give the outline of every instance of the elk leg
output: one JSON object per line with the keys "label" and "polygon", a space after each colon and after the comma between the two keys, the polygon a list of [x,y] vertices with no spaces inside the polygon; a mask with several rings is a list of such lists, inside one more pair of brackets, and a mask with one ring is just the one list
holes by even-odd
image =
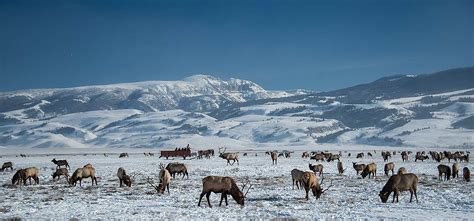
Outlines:
{"label": "elk leg", "polygon": [[392,203],[396,202],[395,201],[396,195],[396,191],[393,192],[393,196]]}
{"label": "elk leg", "polygon": [[167,189],[169,195],[170,193],[169,188],[169,184],[167,184]]}
{"label": "elk leg", "polygon": [[225,198],[226,206],[228,206],[228,199],[227,194],[225,194]]}
{"label": "elk leg", "polygon": [[410,204],[412,202],[413,194],[413,190],[410,189],[409,191],[410,193]]}
{"label": "elk leg", "polygon": [[206,195],[206,197],[209,207],[212,208],[211,204],[210,203],[210,199],[209,199],[211,192],[208,192]]}
{"label": "elk leg", "polygon": [[199,198],[198,206],[200,206],[201,201],[204,196],[206,193],[204,192],[203,191],[200,195],[200,200]]}
{"label": "elk leg", "polygon": [[239,160],[237,159],[238,167],[239,165]]}
{"label": "elk leg", "polygon": [[120,183],[120,187],[122,187],[122,181],[123,183],[122,179],[119,178]]}
{"label": "elk leg", "polygon": [[220,207],[222,204],[222,202],[224,198],[225,193],[223,193],[225,192],[221,193],[221,197],[219,205]]}

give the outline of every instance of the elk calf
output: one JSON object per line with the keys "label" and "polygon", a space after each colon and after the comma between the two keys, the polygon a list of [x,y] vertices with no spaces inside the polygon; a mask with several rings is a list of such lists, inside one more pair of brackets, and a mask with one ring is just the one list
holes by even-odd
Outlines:
{"label": "elk calf", "polygon": [[410,197],[410,202],[412,202],[413,194],[414,194],[417,202],[418,202],[417,195],[416,190],[417,192],[418,178],[415,174],[409,173],[410,174],[392,175],[383,188],[382,191],[380,191],[379,195],[383,203],[386,203],[391,192],[394,192],[392,203],[394,203],[396,197],[396,201],[399,202],[399,198],[398,197],[400,192],[403,191],[410,191],[411,196]]}
{"label": "elk calf", "polygon": [[53,181],[56,181],[56,177],[58,178],[57,180],[59,180],[60,176],[64,176],[66,179],[67,182],[69,179],[68,171],[67,168],[58,168],[52,175]]}
{"label": "elk calf", "polygon": [[120,185],[121,188],[123,184],[123,182],[126,186],[131,187],[132,183],[132,181],[129,175],[127,175],[125,169],[124,170],[121,166],[119,169],[118,167],[117,175],[119,179]]}
{"label": "elk calf", "polygon": [[227,205],[228,205],[227,198],[227,194],[231,195],[234,200],[240,205],[244,206],[245,199],[247,194],[251,187],[251,184],[244,195],[243,191],[248,182],[243,186],[241,191],[236,184],[235,180],[231,177],[213,176],[208,176],[202,179],[203,187],[198,204],[199,207],[204,194],[206,197],[209,207],[213,207],[210,203],[210,199],[209,199],[211,192],[217,193],[221,193],[221,198],[219,206],[221,206],[224,198]]}
{"label": "elk calf", "polygon": [[61,166],[65,166],[65,167],[70,169],[69,165],[67,161],[68,160],[57,160],[54,158],[52,159],[54,160],[50,161],[57,165],[57,168],[60,168]]}

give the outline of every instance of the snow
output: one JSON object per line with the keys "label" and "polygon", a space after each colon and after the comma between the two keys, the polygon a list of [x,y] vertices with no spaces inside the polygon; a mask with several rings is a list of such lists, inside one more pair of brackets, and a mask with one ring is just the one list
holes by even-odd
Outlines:
{"label": "snow", "polygon": [[[175,159],[166,160],[156,157],[144,157],[143,152],[157,152],[153,149],[89,149],[85,150],[65,149],[7,149],[1,153],[2,161],[12,161],[16,169],[34,166],[40,169],[40,185],[12,186],[10,180],[14,172],[0,172],[0,212],[0,219],[18,217],[24,219],[36,219],[40,217],[51,219],[64,219],[69,218],[86,219],[90,218],[101,219],[269,219],[277,218],[282,219],[471,219],[474,214],[474,184],[464,182],[461,177],[448,181],[437,181],[437,163],[431,160],[423,162],[414,162],[411,154],[409,162],[402,162],[399,153],[390,160],[396,164],[396,169],[402,166],[419,176],[418,195],[419,202],[409,203],[410,193],[401,192],[399,203],[381,203],[378,194],[389,177],[383,175],[383,161],[379,151],[391,149],[366,146],[362,147],[364,152],[379,148],[372,158],[354,159],[358,151],[350,150],[352,157],[347,157],[348,146],[340,147],[343,155],[342,161],[347,169],[343,175],[337,175],[336,162],[323,162],[325,170],[322,187],[326,189],[332,180],[333,186],[318,200],[310,194],[309,202],[304,199],[305,194],[303,190],[293,190],[290,172],[293,168],[308,171],[308,163],[316,162],[301,158],[301,151],[296,151],[291,158],[279,158],[277,166],[272,166],[270,157],[257,147],[247,151],[241,150],[240,165],[226,166],[226,161],[217,157],[201,160],[193,159],[189,160]],[[200,207],[197,206],[202,186],[201,179],[209,175],[233,176],[239,185],[248,178],[254,187],[249,191],[244,207],[238,206],[230,196],[229,205],[218,207],[220,194],[211,194],[212,209],[208,207],[204,197]],[[57,183],[53,183],[50,175],[56,166],[50,162],[52,158],[67,159],[73,170],[91,162],[97,171],[99,185],[91,187],[90,179],[85,179],[82,187],[69,187],[62,177]],[[159,163],[165,164],[176,161],[184,162],[188,167],[189,179],[173,178],[170,187],[170,194],[158,195],[146,182],[148,177],[158,183]],[[363,179],[355,174],[351,162],[369,163],[374,161],[378,166],[377,177],[373,179]],[[118,167],[124,167],[135,181],[131,188],[125,187],[120,188],[116,174]],[[119,152],[129,152],[130,158],[118,158]],[[469,163],[461,163],[461,167],[468,166],[472,172],[474,167]],[[21,152],[30,156],[26,158],[14,157]],[[104,152],[109,153],[109,157],[103,157]],[[242,156],[243,152],[248,152],[248,157]],[[324,149],[304,149],[310,151]],[[229,147],[228,151],[237,150]]]}

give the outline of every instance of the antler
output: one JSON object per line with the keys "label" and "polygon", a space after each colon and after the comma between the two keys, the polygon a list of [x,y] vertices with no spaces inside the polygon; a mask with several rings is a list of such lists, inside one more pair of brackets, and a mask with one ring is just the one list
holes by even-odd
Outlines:
{"label": "antler", "polygon": [[250,184],[245,194],[244,195],[245,198],[247,194],[252,187],[253,186],[247,178],[246,182],[242,185],[242,191],[243,193],[244,189],[247,185],[248,184]]}
{"label": "antler", "polygon": [[329,189],[329,188],[333,186],[332,179],[331,182],[329,186],[325,189],[321,192],[323,193]]}
{"label": "antler", "polygon": [[159,165],[160,169],[164,169],[165,168],[163,163],[160,163]]}
{"label": "antler", "polygon": [[155,185],[151,182],[150,183],[150,179],[148,176],[147,180],[147,184],[148,182],[150,186],[152,186],[159,194],[160,190],[159,187]]}

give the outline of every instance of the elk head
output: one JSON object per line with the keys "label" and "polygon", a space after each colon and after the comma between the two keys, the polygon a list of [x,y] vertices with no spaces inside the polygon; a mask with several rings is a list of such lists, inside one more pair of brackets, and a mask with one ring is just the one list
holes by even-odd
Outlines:
{"label": "elk head", "polygon": [[380,191],[379,195],[381,199],[382,202],[385,203],[387,202],[389,196],[389,192],[385,192],[385,193],[381,191]]}
{"label": "elk head", "polygon": [[323,177],[319,185],[317,185],[313,186],[312,191],[314,196],[316,196],[316,199],[319,199],[321,195],[331,187],[333,186],[332,181],[332,179],[330,185],[325,189],[323,191],[322,186],[322,184],[324,180],[324,177]]}
{"label": "elk head", "polygon": [[[239,191],[238,195],[239,196],[234,199],[237,201],[238,205],[239,204],[243,206],[244,206],[244,202],[247,195],[249,191],[252,187],[252,185],[248,179],[242,186],[241,189],[241,191]],[[248,184],[249,185],[246,192],[245,193],[245,194],[243,193],[245,189],[245,188]]]}

